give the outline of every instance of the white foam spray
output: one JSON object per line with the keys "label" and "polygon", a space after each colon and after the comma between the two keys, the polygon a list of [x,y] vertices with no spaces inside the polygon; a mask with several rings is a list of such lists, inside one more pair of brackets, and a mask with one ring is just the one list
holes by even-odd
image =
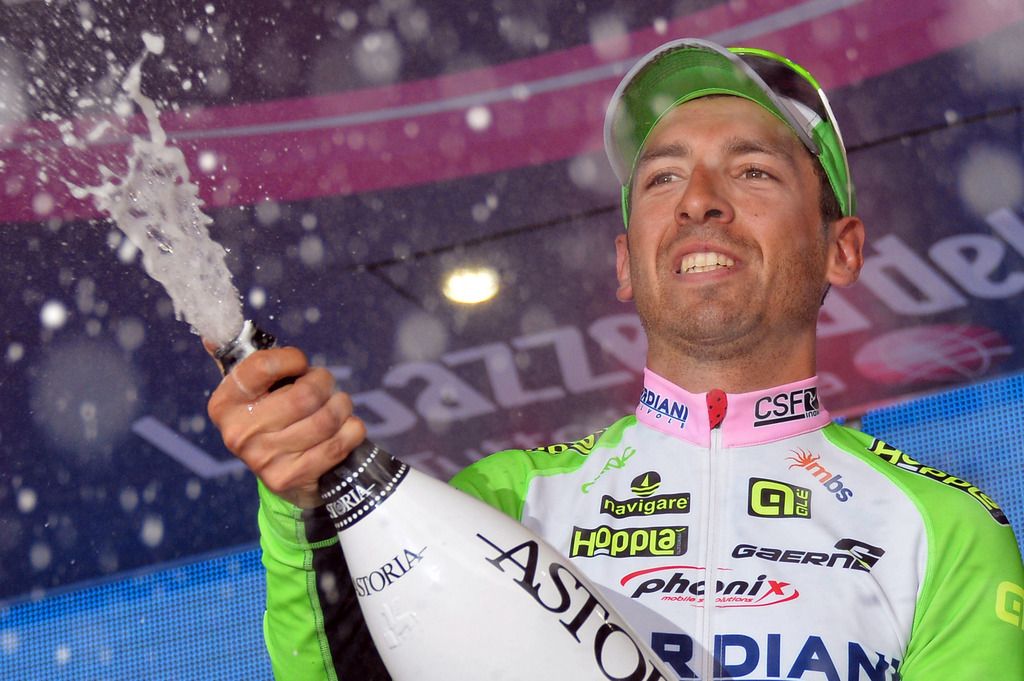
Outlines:
{"label": "white foam spray", "polygon": [[146,272],[163,285],[172,300],[177,318],[188,322],[194,332],[222,346],[233,340],[241,331],[244,321],[240,296],[225,263],[226,250],[211,238],[207,228],[214,221],[202,210],[203,202],[198,196],[199,188],[191,179],[182,151],[169,143],[159,120],[159,111],[155,102],[141,93],[141,65],[149,54],[161,55],[164,47],[163,37],[143,32],[145,52],[131,67],[121,87],[145,115],[150,139],[133,136],[127,171],[121,175],[100,165],[102,184],[94,187],[70,187],[75,198],[92,197],[96,206],[111,217],[114,223],[141,252]]}

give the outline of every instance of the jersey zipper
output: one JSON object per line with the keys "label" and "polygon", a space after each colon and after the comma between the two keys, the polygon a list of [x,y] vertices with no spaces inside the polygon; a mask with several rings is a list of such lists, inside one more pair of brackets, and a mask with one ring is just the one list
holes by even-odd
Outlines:
{"label": "jersey zipper", "polygon": [[718,491],[715,472],[720,459],[721,437],[721,429],[717,427],[710,432],[711,438],[708,460],[707,504],[704,527],[704,550],[703,563],[705,567],[704,612],[702,636],[702,647],[705,651],[701,672],[701,680],[712,681],[714,672],[715,652],[714,630],[712,623],[715,606],[717,575],[717,569],[714,559],[715,528],[717,524],[716,512]]}

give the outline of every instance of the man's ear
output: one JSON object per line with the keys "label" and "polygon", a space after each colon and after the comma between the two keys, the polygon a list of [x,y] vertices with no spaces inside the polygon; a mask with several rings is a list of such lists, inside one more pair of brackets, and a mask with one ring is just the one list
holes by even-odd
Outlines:
{"label": "man's ear", "polygon": [[626,234],[620,234],[615,238],[616,256],[616,266],[618,285],[616,297],[620,302],[628,302],[632,300],[633,294],[630,276],[628,241]]}
{"label": "man's ear", "polygon": [[865,239],[865,228],[863,222],[855,216],[848,216],[840,219],[831,225],[829,232],[830,239],[827,266],[827,279],[830,284],[843,287],[851,285],[857,281],[864,262],[863,250]]}

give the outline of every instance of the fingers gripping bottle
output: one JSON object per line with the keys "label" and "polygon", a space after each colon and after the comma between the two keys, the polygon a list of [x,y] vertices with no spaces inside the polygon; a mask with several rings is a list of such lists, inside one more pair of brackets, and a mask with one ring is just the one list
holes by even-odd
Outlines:
{"label": "fingers gripping bottle", "polygon": [[363,615],[381,659],[395,681],[565,680],[670,681],[676,677],[572,563],[525,527],[487,505],[403,463],[367,440],[319,481],[321,495],[335,525]]}

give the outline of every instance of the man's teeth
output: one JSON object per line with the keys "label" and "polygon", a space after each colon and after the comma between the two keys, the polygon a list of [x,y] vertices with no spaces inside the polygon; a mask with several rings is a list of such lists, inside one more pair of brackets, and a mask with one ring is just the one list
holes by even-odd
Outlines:
{"label": "man's teeth", "polygon": [[680,273],[697,273],[710,271],[722,267],[732,267],[734,263],[733,259],[723,254],[712,252],[701,252],[689,254],[683,257],[680,267]]}

